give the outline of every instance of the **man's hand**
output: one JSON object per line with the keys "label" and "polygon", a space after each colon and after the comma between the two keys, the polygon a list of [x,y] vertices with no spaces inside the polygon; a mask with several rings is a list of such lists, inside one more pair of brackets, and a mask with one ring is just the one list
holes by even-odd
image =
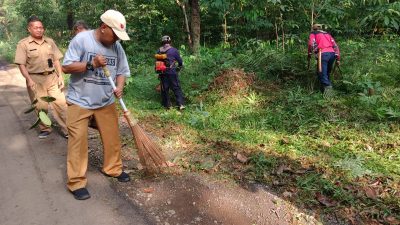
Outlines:
{"label": "man's hand", "polygon": [[114,91],[114,95],[118,98],[122,98],[123,94],[123,88],[121,88],[117,87]]}
{"label": "man's hand", "polygon": [[64,80],[62,75],[60,75],[58,79],[58,86],[60,90],[64,88],[65,85]]}
{"label": "man's hand", "polygon": [[31,79],[27,79],[26,82],[28,88],[32,90],[36,89],[35,88],[36,83]]}
{"label": "man's hand", "polygon": [[125,76],[120,75],[116,77],[116,89],[114,91],[115,96],[118,98],[122,98],[123,94],[123,90],[125,85]]}
{"label": "man's hand", "polygon": [[176,72],[179,72],[184,68],[182,64],[181,66],[176,67]]}
{"label": "man's hand", "polygon": [[92,62],[94,68],[98,68],[101,67],[106,66],[106,58],[104,56],[100,55],[96,55],[93,59]]}

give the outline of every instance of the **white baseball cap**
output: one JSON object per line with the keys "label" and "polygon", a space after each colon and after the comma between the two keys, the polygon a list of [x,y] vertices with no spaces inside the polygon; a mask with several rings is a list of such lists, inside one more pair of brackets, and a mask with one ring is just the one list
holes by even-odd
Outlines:
{"label": "white baseball cap", "polygon": [[123,15],[119,12],[115,10],[107,10],[106,12],[101,15],[100,19],[107,25],[112,28],[112,29],[119,39],[124,40],[131,40],[126,32],[126,21],[124,15]]}

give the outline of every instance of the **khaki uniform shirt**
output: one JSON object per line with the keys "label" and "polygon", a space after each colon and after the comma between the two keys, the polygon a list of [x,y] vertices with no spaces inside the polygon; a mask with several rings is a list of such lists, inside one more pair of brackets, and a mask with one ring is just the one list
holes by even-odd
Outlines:
{"label": "khaki uniform shirt", "polygon": [[[63,56],[53,40],[50,38],[44,36],[40,42],[36,41],[30,36],[26,37],[18,42],[15,57],[14,63],[20,65],[25,65],[27,70],[30,74],[39,73],[50,72],[54,70],[54,63],[56,60],[60,60]],[[53,60],[50,66],[49,64],[49,59]]]}

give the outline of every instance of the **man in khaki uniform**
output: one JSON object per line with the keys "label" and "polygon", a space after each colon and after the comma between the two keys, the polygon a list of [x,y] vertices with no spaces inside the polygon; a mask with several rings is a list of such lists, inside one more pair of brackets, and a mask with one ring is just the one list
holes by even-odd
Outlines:
{"label": "man in khaki uniform", "polygon": [[[45,36],[44,35],[44,28],[40,18],[33,16],[28,19],[28,30],[31,35],[18,42],[14,61],[19,67],[21,73],[26,80],[28,93],[31,101],[38,99],[38,103],[36,105],[38,110],[48,110],[48,103],[40,99],[40,97],[47,96],[53,96],[56,100],[50,103],[52,105],[54,118],[61,127],[61,131],[64,137],[68,139],[68,132],[66,126],[66,111],[67,107],[65,97],[62,91],[64,84],[60,62],[59,61],[63,56],[53,40]],[[39,138],[45,138],[51,133],[51,127],[41,123],[39,125],[40,131]]]}

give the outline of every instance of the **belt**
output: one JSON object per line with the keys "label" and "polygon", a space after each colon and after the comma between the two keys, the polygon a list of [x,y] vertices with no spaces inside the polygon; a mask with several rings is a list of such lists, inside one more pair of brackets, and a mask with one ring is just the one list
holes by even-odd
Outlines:
{"label": "belt", "polygon": [[55,70],[51,70],[53,71],[47,71],[40,73],[31,73],[29,74],[38,75],[49,75],[53,73],[54,73]]}

